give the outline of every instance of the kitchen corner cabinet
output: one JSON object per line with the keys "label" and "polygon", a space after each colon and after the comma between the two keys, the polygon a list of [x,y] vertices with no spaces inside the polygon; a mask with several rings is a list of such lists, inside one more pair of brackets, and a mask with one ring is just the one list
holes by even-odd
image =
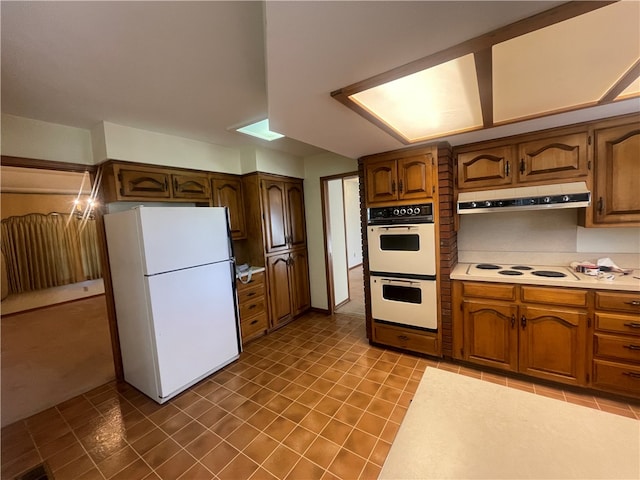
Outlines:
{"label": "kitchen corner cabinet", "polygon": [[520,141],[500,144],[495,142],[462,148],[457,151],[457,186],[459,190],[501,188],[543,183],[562,183],[586,179],[589,175],[588,150],[588,134],[586,130],[558,135],[542,134],[520,137]]}
{"label": "kitchen corner cabinet", "polygon": [[268,256],[266,268],[269,276],[270,294],[270,313],[273,328],[286,324],[292,319],[310,308],[309,280],[308,271],[308,260],[306,250],[302,249],[285,253]]}
{"label": "kitchen corner cabinet", "polygon": [[414,202],[432,198],[435,192],[435,182],[434,175],[438,174],[435,165],[435,153],[432,148],[410,151],[398,152],[375,155],[363,158],[364,163],[367,198],[367,204],[378,204],[399,201]]}
{"label": "kitchen corner cabinet", "polygon": [[454,339],[454,356],[463,360],[507,371],[518,372],[535,377],[573,385],[587,385],[586,365],[588,325],[587,304],[587,291],[574,289],[559,289],[536,286],[455,281],[453,285],[453,304],[459,308],[454,314],[454,329],[462,338]]}
{"label": "kitchen corner cabinet", "polygon": [[592,200],[593,224],[606,226],[613,225],[640,226],[640,121],[630,124],[595,130],[595,179]]}
{"label": "kitchen corner cabinet", "polygon": [[595,325],[593,343],[593,386],[602,390],[640,397],[640,293],[603,291],[595,293]]}
{"label": "kitchen corner cabinet", "polygon": [[246,225],[245,221],[243,192],[241,179],[230,175],[221,175],[215,174],[211,176],[211,187],[214,206],[220,206],[227,207],[229,211],[229,220],[232,239],[242,239],[246,238]]}

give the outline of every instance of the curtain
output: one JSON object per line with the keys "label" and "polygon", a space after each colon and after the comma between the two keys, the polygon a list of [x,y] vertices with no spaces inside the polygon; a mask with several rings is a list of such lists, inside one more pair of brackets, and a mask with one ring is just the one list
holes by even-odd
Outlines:
{"label": "curtain", "polygon": [[84,223],[78,218],[56,213],[46,215],[40,214],[32,214],[7,218],[1,222],[1,247],[6,259],[9,288],[10,293],[17,293],[53,287],[101,277],[95,220],[89,219]]}

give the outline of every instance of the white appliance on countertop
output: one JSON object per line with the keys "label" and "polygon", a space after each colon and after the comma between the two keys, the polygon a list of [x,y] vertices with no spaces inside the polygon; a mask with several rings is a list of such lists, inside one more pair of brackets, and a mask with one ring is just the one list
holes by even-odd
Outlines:
{"label": "white appliance on countertop", "polygon": [[229,230],[227,209],[222,207],[148,207],[140,206],[126,211],[108,214],[104,217],[120,344],[125,380],[157,402],[163,403],[239,357],[241,346],[235,289],[235,272]]}

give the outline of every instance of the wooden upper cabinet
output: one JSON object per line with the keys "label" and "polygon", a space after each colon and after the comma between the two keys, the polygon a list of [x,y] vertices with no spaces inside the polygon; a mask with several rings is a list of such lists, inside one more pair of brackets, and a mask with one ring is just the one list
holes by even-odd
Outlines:
{"label": "wooden upper cabinet", "polygon": [[284,185],[286,190],[287,224],[289,247],[291,248],[306,245],[306,230],[305,217],[304,198],[302,182],[289,183],[289,182]]}
{"label": "wooden upper cabinet", "polygon": [[433,158],[431,154],[406,157],[397,161],[398,177],[398,199],[403,200],[407,200],[428,198],[432,197],[434,192],[433,169]]}
{"label": "wooden upper cabinet", "polygon": [[246,238],[246,231],[245,212],[242,185],[241,179],[229,176],[214,176],[211,180],[211,186],[213,194],[213,205],[227,207],[229,211],[229,218],[231,234],[232,238],[237,239]]}
{"label": "wooden upper cabinet", "polygon": [[506,186],[512,184],[512,175],[513,161],[512,154],[513,150],[511,146],[500,147],[459,153],[457,159],[457,168],[458,188],[462,189],[483,188],[501,186]]}
{"label": "wooden upper cabinet", "polygon": [[435,161],[433,152],[414,154],[406,152],[399,158],[397,153],[391,158],[384,154],[381,159],[377,158],[365,159],[365,178],[368,204],[386,203],[396,201],[414,201],[432,198],[435,191]]}
{"label": "wooden upper cabinet", "polygon": [[146,198],[152,198],[167,199],[171,197],[170,178],[170,174],[165,171],[156,168],[134,167],[129,168],[121,165],[114,165],[114,175],[119,185],[118,191],[119,197]]}
{"label": "wooden upper cabinet", "polygon": [[521,183],[565,179],[575,179],[588,176],[588,157],[587,150],[588,136],[586,132],[547,138],[540,140],[522,143],[518,145],[518,153],[519,163],[517,169],[517,181]]}
{"label": "wooden upper cabinet", "polygon": [[302,181],[288,181],[276,179],[263,179],[261,182],[262,198],[264,213],[265,249],[267,253],[285,250],[306,244],[306,231],[304,211],[304,201]]}
{"label": "wooden upper cabinet", "polygon": [[397,173],[397,164],[396,160],[389,160],[391,161],[377,162],[365,165],[365,174],[367,189],[367,199],[368,203],[379,203],[397,200],[397,186],[398,182]]}
{"label": "wooden upper cabinet", "polygon": [[594,190],[592,199],[594,223],[603,225],[612,224],[635,226],[640,226],[640,123],[635,123],[595,131],[595,175]]}
{"label": "wooden upper cabinet", "polygon": [[179,198],[199,200],[209,200],[210,196],[209,181],[207,174],[200,175],[194,174],[172,174],[173,196],[175,198]]}
{"label": "wooden upper cabinet", "polygon": [[262,180],[261,184],[263,208],[264,209],[263,220],[265,231],[265,251],[270,252],[287,249],[286,212],[286,191],[284,182],[272,180]]}

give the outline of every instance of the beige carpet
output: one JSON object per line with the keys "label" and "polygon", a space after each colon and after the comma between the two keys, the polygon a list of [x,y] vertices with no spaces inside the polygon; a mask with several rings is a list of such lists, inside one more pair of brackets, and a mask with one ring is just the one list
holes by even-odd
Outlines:
{"label": "beige carpet", "polygon": [[640,422],[635,420],[432,368],[427,368],[390,451],[379,478],[388,480],[409,479],[635,479],[640,478]]}

